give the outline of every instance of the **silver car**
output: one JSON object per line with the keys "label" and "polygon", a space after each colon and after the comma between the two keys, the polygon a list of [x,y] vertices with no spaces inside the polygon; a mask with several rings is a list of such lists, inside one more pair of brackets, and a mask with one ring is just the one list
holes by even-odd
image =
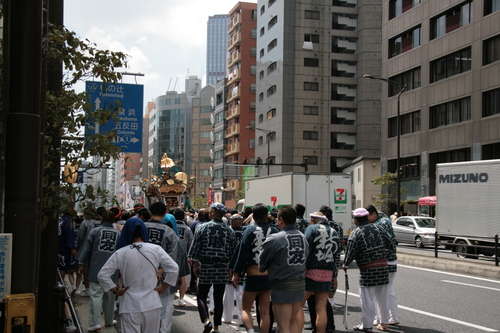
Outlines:
{"label": "silver car", "polygon": [[426,245],[434,245],[435,241],[436,223],[435,219],[430,217],[416,216],[404,216],[397,219],[393,224],[393,229],[398,242],[409,243],[415,243],[416,247],[422,248]]}

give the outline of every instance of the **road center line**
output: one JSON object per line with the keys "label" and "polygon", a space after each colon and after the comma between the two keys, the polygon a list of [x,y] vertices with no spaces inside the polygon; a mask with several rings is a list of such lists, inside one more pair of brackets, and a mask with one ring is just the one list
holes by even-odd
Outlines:
{"label": "road center line", "polygon": [[487,287],[485,286],[481,286],[470,284],[455,281],[443,280],[441,281],[444,282],[449,283],[456,284],[473,287],[480,288],[497,291],[500,291],[500,289],[496,288]]}
{"label": "road center line", "polygon": [[453,276],[466,278],[495,283],[500,284],[500,281],[496,280],[482,278],[465,275],[447,272],[436,270],[418,267],[404,265],[398,264],[398,267],[402,267],[407,268],[419,270],[432,272],[436,273],[449,275]]}
{"label": "road center line", "polygon": [[[400,305],[398,305],[398,308],[427,316],[432,317],[450,322],[456,323],[462,325],[478,329],[483,331],[490,332],[498,332],[498,330],[493,329],[486,327],[474,324],[443,316],[416,309]],[[349,291],[349,295],[360,298],[360,296]],[[337,293],[338,292],[345,294],[345,291],[337,289]]]}

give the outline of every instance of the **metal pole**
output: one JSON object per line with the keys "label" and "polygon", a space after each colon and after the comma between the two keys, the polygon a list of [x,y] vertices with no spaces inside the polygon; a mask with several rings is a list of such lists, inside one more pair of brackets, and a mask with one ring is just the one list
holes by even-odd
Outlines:
{"label": "metal pole", "polygon": [[268,132],[267,135],[267,148],[268,152],[267,157],[267,175],[269,175],[270,169],[269,161],[270,155],[270,136],[271,132]]}
{"label": "metal pole", "polygon": [[401,213],[400,215],[401,207],[401,202],[400,173],[401,173],[400,166],[400,139],[401,135],[400,110],[400,98],[402,91],[400,91],[397,98],[397,169],[396,167],[397,173],[397,207],[398,217],[402,215]]}

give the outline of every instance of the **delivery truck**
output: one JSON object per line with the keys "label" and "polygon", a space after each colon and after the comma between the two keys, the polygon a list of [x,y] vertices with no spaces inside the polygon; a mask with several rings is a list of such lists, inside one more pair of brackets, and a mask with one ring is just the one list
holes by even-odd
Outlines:
{"label": "delivery truck", "polygon": [[[258,203],[262,203],[268,206],[270,210],[274,208],[278,209],[288,205],[303,204],[306,208],[305,218],[308,219],[309,214],[319,210],[322,205],[327,205],[333,210],[333,219],[341,224],[344,231],[344,235],[348,235],[355,227],[352,223],[351,216],[352,205],[351,207],[351,175],[340,173],[313,173],[309,174],[301,173],[284,173],[275,175],[252,178],[245,181],[245,192],[244,207],[251,207]],[[242,206],[243,202],[238,203]]]}
{"label": "delivery truck", "polygon": [[495,255],[495,235],[500,235],[500,206],[499,202],[500,194],[500,160],[482,160],[478,161],[437,164],[436,179],[436,229],[442,243],[447,242],[447,248],[453,249],[459,257],[466,257],[477,258],[477,255]]}

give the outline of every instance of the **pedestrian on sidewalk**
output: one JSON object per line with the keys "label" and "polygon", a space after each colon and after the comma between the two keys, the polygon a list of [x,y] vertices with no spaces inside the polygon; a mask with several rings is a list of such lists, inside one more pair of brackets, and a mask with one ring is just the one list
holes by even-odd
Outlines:
{"label": "pedestrian on sidewalk", "polygon": [[[148,243],[147,229],[143,221],[138,218],[130,218],[125,224],[117,246],[117,251],[112,255],[99,272],[98,279],[105,292],[110,291],[122,297],[119,310],[121,319],[121,328],[123,333],[138,332],[148,332],[155,333],[160,331],[160,314],[162,306],[159,294],[163,294],[169,286],[177,283],[177,279],[179,267],[175,262],[160,246]],[[119,270],[123,287],[116,285],[111,278],[116,271]],[[158,283],[157,273],[160,267],[164,270],[165,274],[161,285],[157,287]]]}
{"label": "pedestrian on sidewalk", "polygon": [[[87,238],[83,243],[81,248],[76,257],[80,267],[79,270],[80,275],[84,273],[84,264],[88,261],[88,275],[90,287],[89,332],[95,332],[101,329],[101,310],[104,314],[106,328],[117,324],[114,318],[114,306],[115,296],[111,291],[105,292],[99,282],[97,275],[102,267],[115,251],[116,246],[120,233],[113,226],[115,213],[109,210],[103,213],[100,226],[92,229],[89,233]],[[118,274],[112,276],[113,281],[116,282]]]}
{"label": "pedestrian on sidewalk", "polygon": [[[185,253],[188,253],[193,241],[193,234],[189,226],[185,223],[186,215],[185,211],[181,208],[176,208],[173,213],[176,220],[178,235],[184,249]],[[191,280],[190,267],[189,268],[189,274],[180,276],[179,283],[179,298],[178,302],[176,306],[182,307],[186,306],[186,302],[184,301],[184,297]]]}

